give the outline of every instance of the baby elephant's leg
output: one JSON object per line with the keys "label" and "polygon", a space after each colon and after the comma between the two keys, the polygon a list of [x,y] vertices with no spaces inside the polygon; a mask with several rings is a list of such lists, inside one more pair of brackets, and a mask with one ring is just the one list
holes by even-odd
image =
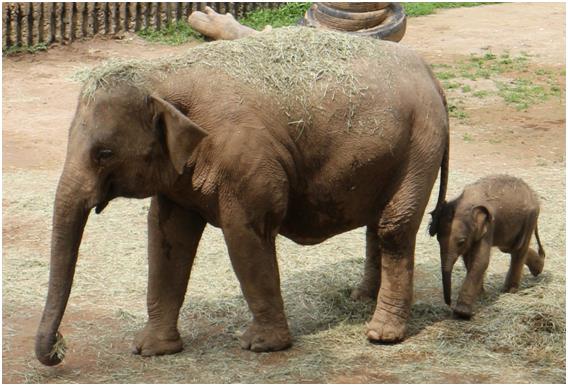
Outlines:
{"label": "baby elephant's leg", "polygon": [[522,275],[522,271],[525,263],[525,259],[528,255],[527,250],[528,247],[519,251],[511,252],[511,264],[504,285],[503,292],[517,293]]}
{"label": "baby elephant's leg", "polygon": [[544,256],[540,256],[536,251],[529,247],[525,259],[525,263],[529,269],[532,275],[536,277],[542,272],[544,265]]}

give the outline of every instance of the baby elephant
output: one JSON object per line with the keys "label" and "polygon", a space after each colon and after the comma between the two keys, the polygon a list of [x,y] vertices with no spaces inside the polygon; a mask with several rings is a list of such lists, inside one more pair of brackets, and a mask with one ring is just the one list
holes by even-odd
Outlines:
{"label": "baby elephant", "polygon": [[[455,315],[466,318],[472,317],[472,305],[483,288],[483,277],[488,266],[491,246],[496,246],[503,252],[511,254],[511,264],[504,285],[504,292],[517,292],[524,263],[528,266],[532,274],[537,277],[543,270],[545,254],[539,238],[537,223],[539,212],[539,201],[535,192],[522,180],[507,175],[495,175],[486,177],[466,187],[459,197],[449,202],[445,202],[433,212],[429,231],[431,236],[437,235],[440,248],[442,267],[444,297],[446,304],[451,305],[451,277],[453,267],[459,256],[463,256],[467,274],[461,289],[457,303],[453,311]],[[538,255],[529,245],[533,231],[538,244]]]}

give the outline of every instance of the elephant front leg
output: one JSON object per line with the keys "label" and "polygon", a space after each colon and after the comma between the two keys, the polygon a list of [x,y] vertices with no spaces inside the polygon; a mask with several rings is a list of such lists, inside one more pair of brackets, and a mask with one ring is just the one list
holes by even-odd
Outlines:
{"label": "elephant front leg", "polygon": [[355,300],[369,300],[376,301],[380,285],[381,261],[381,253],[378,235],[376,226],[368,226],[366,233],[366,255],[363,278],[359,286],[352,291],[351,298]]}
{"label": "elephant front leg", "polygon": [[159,355],[176,353],[182,350],[182,342],[177,327],[179,311],[183,303],[191,270],[198,244],[205,226],[205,222],[200,216],[193,212],[185,210],[164,197],[159,196],[152,198],[148,219],[148,253],[149,265],[147,303],[148,313],[148,320],[145,327],[137,335],[134,341],[133,352],[145,356]]}
{"label": "elephant front leg", "polygon": [[473,314],[473,305],[479,295],[482,291],[483,287],[484,276],[489,264],[490,255],[491,241],[485,239],[480,241],[474,249],[468,256],[467,273],[461,288],[456,305],[453,310],[455,315],[462,318],[469,319]]}

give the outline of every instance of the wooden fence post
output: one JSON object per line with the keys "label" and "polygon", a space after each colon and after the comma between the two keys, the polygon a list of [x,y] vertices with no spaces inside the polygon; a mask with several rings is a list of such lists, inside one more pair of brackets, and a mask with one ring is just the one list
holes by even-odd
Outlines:
{"label": "wooden fence post", "polygon": [[33,10],[34,12],[33,4],[35,4],[31,2],[27,4],[27,13],[26,17],[27,31],[27,46],[30,47],[33,45]]}
{"label": "wooden fence post", "polygon": [[38,14],[37,32],[38,36],[38,43],[44,43],[44,4],[45,3],[41,2],[39,3]]}
{"label": "wooden fence post", "polygon": [[6,16],[5,27],[5,34],[4,32],[5,37],[6,47],[8,48],[12,46],[11,32],[12,20],[12,12],[11,8],[9,4],[6,4],[5,7]]}

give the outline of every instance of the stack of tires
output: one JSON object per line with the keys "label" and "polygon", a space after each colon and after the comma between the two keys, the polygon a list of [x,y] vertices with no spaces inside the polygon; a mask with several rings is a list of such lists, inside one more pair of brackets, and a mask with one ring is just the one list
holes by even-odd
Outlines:
{"label": "stack of tires", "polygon": [[401,40],[404,35],[406,27],[406,17],[403,7],[398,3],[382,2],[378,3],[356,2],[316,2],[310,8],[300,23],[306,26],[319,28],[323,28],[350,33],[363,36],[369,36],[384,40],[388,40],[397,42]]}

